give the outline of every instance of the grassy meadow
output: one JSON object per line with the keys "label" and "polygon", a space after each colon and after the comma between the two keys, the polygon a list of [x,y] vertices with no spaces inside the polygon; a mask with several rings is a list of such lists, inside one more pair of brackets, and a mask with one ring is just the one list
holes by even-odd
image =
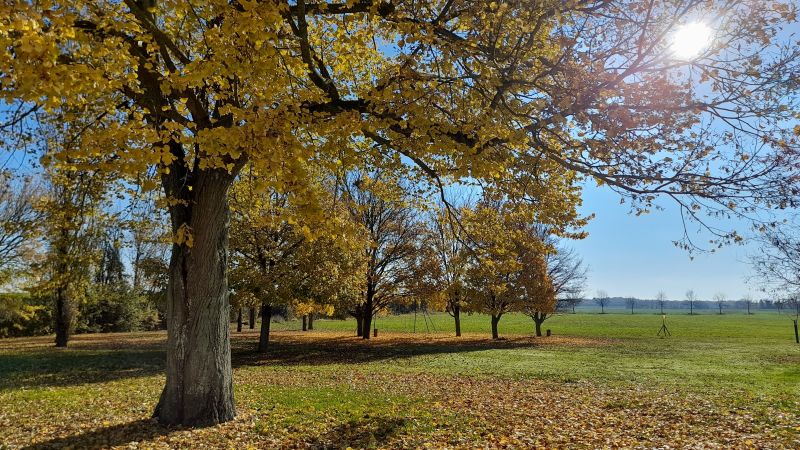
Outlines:
{"label": "grassy meadow", "polygon": [[298,321],[274,323],[271,352],[256,354],[257,331],[232,332],[234,377],[238,414],[236,421],[204,429],[165,428],[148,419],[162,386],[164,332],[76,336],[68,350],[53,349],[50,337],[0,340],[0,448],[321,448],[800,448],[800,345],[795,344],[790,319],[773,313],[667,314],[670,339],[656,337],[662,317],[650,310],[633,314],[616,311],[610,314],[583,313],[558,315],[545,322],[553,337],[532,338],[533,322],[524,315],[509,314],[500,321],[501,341],[489,340],[489,318],[481,315],[464,315],[461,338],[453,337],[453,321],[447,314],[417,315],[414,334],[414,314],[378,318],[379,337],[365,342],[354,337],[354,321],[316,320],[313,331],[301,332]]}

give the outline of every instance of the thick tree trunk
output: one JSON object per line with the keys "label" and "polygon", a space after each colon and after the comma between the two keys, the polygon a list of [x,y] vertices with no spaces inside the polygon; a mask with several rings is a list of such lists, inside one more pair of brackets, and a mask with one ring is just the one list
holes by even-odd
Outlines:
{"label": "thick tree trunk", "polygon": [[308,330],[313,330],[313,324],[314,316],[313,312],[308,314]]}
{"label": "thick tree trunk", "polygon": [[501,315],[493,315],[491,316],[491,320],[492,338],[495,339],[499,339],[498,326],[501,316]]}
{"label": "thick tree trunk", "polygon": [[67,293],[67,289],[63,287],[59,287],[56,291],[55,302],[55,330],[56,334],[55,343],[55,347],[67,347],[69,339],[71,335],[73,322],[73,308],[72,303]]}
{"label": "thick tree trunk", "polygon": [[303,315],[302,318],[302,331],[307,331],[308,327],[307,322],[307,315]]}
{"label": "thick tree trunk", "polygon": [[191,231],[192,244],[173,245],[167,293],[168,338],[166,348],[166,384],[154,413],[161,423],[194,426],[212,425],[233,419],[235,415],[229,333],[229,318],[228,287],[226,274],[229,218],[227,190],[232,178],[228,173],[204,171],[193,176],[193,192],[189,192],[179,184],[186,182],[175,178],[165,179],[165,188],[168,195],[178,192],[191,201],[171,209],[173,233],[182,229]]}
{"label": "thick tree trunk", "polygon": [[261,313],[262,319],[261,323],[258,350],[259,352],[264,353],[268,350],[269,344],[269,339],[271,323],[272,312],[272,308],[271,304],[266,303],[262,303],[261,308]]}
{"label": "thick tree trunk", "polygon": [[250,307],[249,310],[248,325],[251,330],[255,329],[256,318],[257,318],[256,312],[256,308],[254,307]]}
{"label": "thick tree trunk", "polygon": [[453,307],[453,315],[455,323],[455,333],[456,337],[460,337],[461,335],[460,311],[460,306],[457,302]]}
{"label": "thick tree trunk", "polygon": [[359,337],[363,336],[363,315],[361,311],[357,309],[356,313],[357,331],[357,336]]}

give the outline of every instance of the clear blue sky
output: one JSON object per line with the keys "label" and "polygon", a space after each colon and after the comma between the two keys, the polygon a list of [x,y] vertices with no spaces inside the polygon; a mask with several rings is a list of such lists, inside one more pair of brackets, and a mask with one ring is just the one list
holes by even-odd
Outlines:
{"label": "clear blue sky", "polygon": [[[590,268],[589,278],[585,296],[591,299],[600,288],[612,296],[631,296],[651,300],[662,289],[670,299],[683,300],[687,289],[693,289],[701,300],[710,300],[716,292],[725,293],[729,299],[738,299],[749,293],[756,299],[764,297],[758,285],[748,277],[752,274],[746,257],[756,249],[752,244],[730,246],[712,253],[689,253],[672,244],[683,236],[683,227],[678,207],[666,200],[660,203],[666,209],[637,217],[630,214],[628,205],[620,205],[620,196],[607,188],[589,183],[584,192],[582,212],[587,215],[593,212],[597,215],[588,226],[589,237],[581,241],[567,241],[583,258]],[[740,222],[728,222],[743,234],[748,231],[747,224]],[[708,242],[708,236],[699,233],[696,243]],[[690,231],[696,231],[696,226],[690,224]]]}

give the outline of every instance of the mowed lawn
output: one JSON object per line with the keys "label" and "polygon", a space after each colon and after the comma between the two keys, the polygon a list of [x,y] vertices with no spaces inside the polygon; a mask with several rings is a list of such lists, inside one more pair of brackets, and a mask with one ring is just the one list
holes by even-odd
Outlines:
{"label": "mowed lawn", "polygon": [[790,319],[773,313],[669,314],[667,319],[672,338],[656,338],[662,317],[648,310],[632,315],[616,311],[611,314],[578,313],[555,316],[544,324],[554,332],[552,337],[532,338],[533,321],[523,315],[506,315],[500,324],[501,341],[489,340],[489,318],[482,315],[463,316],[463,338],[452,337],[453,323],[447,314],[417,315],[414,334],[414,314],[378,318],[378,337],[365,342],[354,337],[354,321],[315,320],[315,331],[300,332],[298,322],[274,323],[273,349],[266,355],[255,354],[256,330],[233,334],[233,358],[238,418],[230,423],[203,429],[164,428],[149,419],[163,383],[164,332],[76,336],[68,350],[51,348],[52,337],[0,340],[0,448],[482,448],[800,448],[800,346],[795,343]]}

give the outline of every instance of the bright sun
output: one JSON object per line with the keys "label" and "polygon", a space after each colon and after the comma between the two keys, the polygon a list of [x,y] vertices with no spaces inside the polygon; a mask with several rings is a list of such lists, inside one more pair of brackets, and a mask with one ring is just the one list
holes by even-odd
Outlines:
{"label": "bright sun", "polygon": [[685,59],[689,59],[697,56],[706,48],[710,45],[712,36],[712,30],[705,24],[701,22],[693,22],[681,26],[676,29],[672,37],[670,48],[674,56]]}

